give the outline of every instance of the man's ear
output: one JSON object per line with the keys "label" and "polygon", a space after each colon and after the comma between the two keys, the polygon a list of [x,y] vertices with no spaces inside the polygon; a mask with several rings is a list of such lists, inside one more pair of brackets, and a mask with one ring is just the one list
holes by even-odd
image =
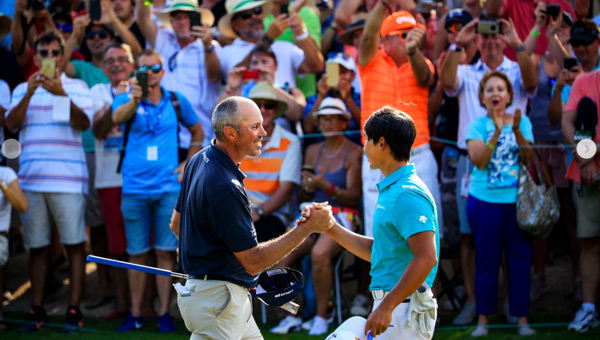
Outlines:
{"label": "man's ear", "polygon": [[380,149],[384,149],[386,145],[387,145],[384,137],[380,137],[379,142],[378,140],[377,144]]}
{"label": "man's ear", "polygon": [[223,129],[223,133],[225,138],[230,141],[234,141],[237,135],[237,130],[234,128],[230,126],[225,126]]}

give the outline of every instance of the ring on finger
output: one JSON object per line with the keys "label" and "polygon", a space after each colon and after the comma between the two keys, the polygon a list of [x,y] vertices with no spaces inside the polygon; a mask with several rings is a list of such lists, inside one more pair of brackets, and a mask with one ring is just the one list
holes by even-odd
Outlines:
{"label": "ring on finger", "polygon": [[307,180],[307,182],[311,183],[313,181],[312,177],[308,177]]}

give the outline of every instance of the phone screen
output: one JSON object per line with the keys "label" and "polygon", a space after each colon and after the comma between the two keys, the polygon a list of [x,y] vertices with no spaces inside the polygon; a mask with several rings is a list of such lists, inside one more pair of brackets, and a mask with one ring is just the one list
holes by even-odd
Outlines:
{"label": "phone screen", "polygon": [[52,58],[45,58],[43,59],[42,60],[42,71],[46,76],[51,78],[55,78],[56,74],[56,60]]}
{"label": "phone screen", "polygon": [[337,63],[327,63],[326,66],[326,73],[328,77],[327,79],[327,83],[330,87],[334,87],[338,85],[339,81],[339,64]]}
{"label": "phone screen", "polygon": [[244,70],[242,74],[243,79],[258,79],[259,75],[259,73],[258,71],[250,70]]}
{"label": "phone screen", "polygon": [[546,9],[547,15],[552,17],[555,21],[556,20],[560,12],[560,5],[558,4],[547,4],[547,8]]}
{"label": "phone screen", "polygon": [[101,4],[100,0],[89,0],[89,11],[90,19],[93,20],[100,20],[101,18]]}
{"label": "phone screen", "polygon": [[193,26],[202,26],[201,19],[201,14],[197,12],[191,12],[189,13],[190,19],[190,31],[192,27]]}
{"label": "phone screen", "polygon": [[145,97],[148,95],[148,72],[146,71],[142,72],[138,72],[136,76],[137,79],[139,84],[142,89],[142,96]]}
{"label": "phone screen", "polygon": [[578,65],[578,60],[574,58],[564,58],[564,68],[568,70],[570,70],[574,67]]}
{"label": "phone screen", "polygon": [[280,5],[280,14],[289,14],[288,11],[288,7],[289,3],[286,2],[286,3]]}

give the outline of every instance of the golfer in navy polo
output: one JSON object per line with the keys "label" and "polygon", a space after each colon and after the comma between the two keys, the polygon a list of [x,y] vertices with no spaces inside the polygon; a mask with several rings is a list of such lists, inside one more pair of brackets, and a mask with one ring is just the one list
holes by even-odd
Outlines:
{"label": "golfer in navy polo", "polygon": [[[372,169],[380,169],[385,177],[378,185],[379,194],[373,220],[373,238],[357,234],[337,224],[326,233],[355,255],[371,263],[371,290],[374,300],[373,310],[368,319],[353,317],[345,322],[326,339],[336,338],[349,333],[363,340],[368,333],[379,340],[398,339],[430,339],[433,335],[437,313],[437,306],[430,289],[436,274],[439,255],[439,241],[436,206],[429,190],[416,173],[414,165],[408,162],[416,133],[414,121],[406,113],[390,107],[384,107],[374,113],[365,123],[365,143],[364,150]],[[303,216],[310,222],[312,212],[303,212]]]}
{"label": "golfer in navy polo", "polygon": [[179,240],[179,260],[184,272],[191,275],[185,286],[191,292],[191,296],[178,296],[178,304],[186,326],[192,334],[190,339],[263,339],[252,315],[252,307],[249,289],[256,286],[259,273],[273,265],[294,249],[310,234],[327,230],[335,223],[330,208],[325,204],[314,204],[312,209],[313,219],[275,239],[259,244],[256,238],[250,204],[243,182],[245,176],[237,167],[244,157],[260,155],[263,139],[266,134],[262,126],[262,116],[259,109],[253,101],[240,97],[231,97],[217,104],[211,117],[216,137],[211,146],[204,148],[189,160],[186,166],[181,190],[171,223],[171,228]]}

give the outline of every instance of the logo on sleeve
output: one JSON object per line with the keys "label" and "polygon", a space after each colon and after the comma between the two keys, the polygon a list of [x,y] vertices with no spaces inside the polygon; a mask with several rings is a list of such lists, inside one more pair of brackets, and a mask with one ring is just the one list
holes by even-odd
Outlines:
{"label": "logo on sleeve", "polygon": [[379,209],[385,210],[385,207],[384,207],[379,204],[376,205],[376,210]]}
{"label": "logo on sleeve", "polygon": [[427,217],[423,215],[419,218],[419,221],[422,223],[426,223],[427,221]]}

